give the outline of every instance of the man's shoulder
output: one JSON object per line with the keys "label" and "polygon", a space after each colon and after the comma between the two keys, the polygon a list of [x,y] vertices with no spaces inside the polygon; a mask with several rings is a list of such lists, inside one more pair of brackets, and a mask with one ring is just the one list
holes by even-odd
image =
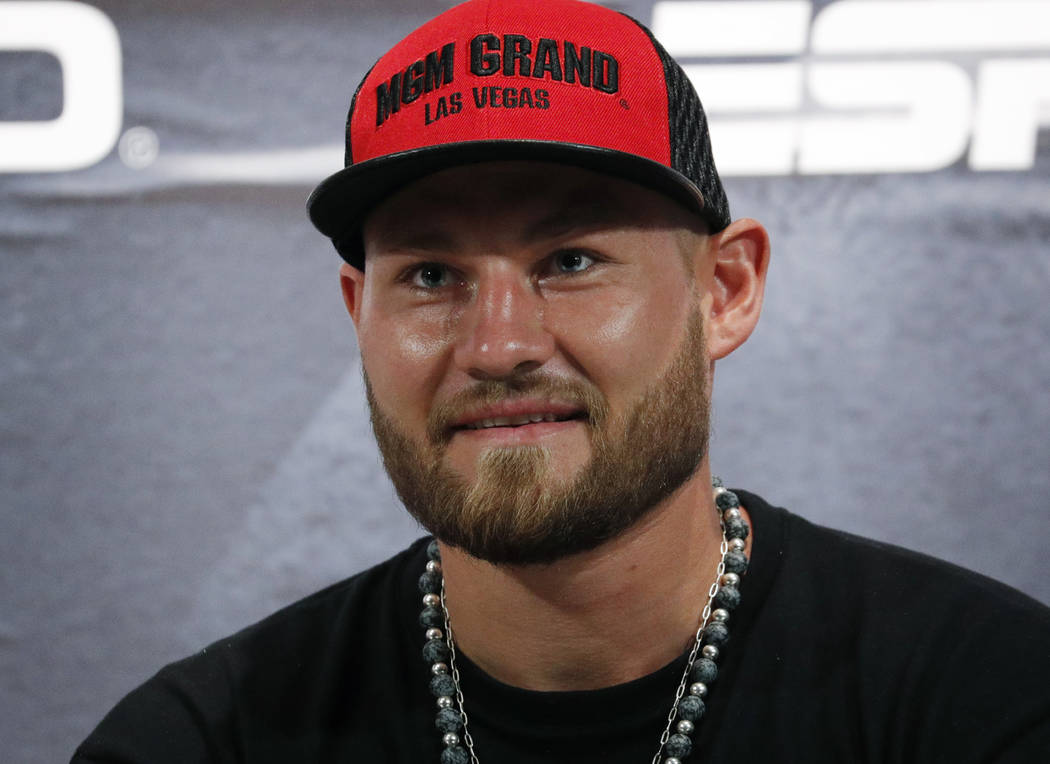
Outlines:
{"label": "man's shoulder", "polygon": [[[743,602],[733,617],[737,627],[727,661],[737,666],[731,712],[762,721],[774,740],[790,737],[792,730],[809,726],[827,729],[823,744],[840,752],[836,760],[893,760],[904,749],[914,761],[1035,761],[1031,754],[1050,746],[1050,608],[1006,585],[959,566],[902,547],[817,525],[742,491],[741,501],[751,514],[755,531],[752,565],[742,585]],[[785,716],[781,709],[790,706],[793,714]]]}
{"label": "man's shoulder", "polygon": [[285,606],[262,619],[215,643],[204,650],[257,645],[276,640],[286,647],[290,636],[302,633],[311,643],[316,633],[324,634],[353,627],[358,620],[367,619],[373,623],[378,619],[400,613],[396,605],[403,600],[407,580],[417,578],[423,567],[422,561],[429,538],[420,538],[403,550],[385,560]]}
{"label": "man's shoulder", "polygon": [[225,675],[239,682],[261,680],[264,676],[278,682],[282,670],[303,674],[305,670],[322,671],[345,653],[368,654],[375,646],[404,631],[405,608],[401,606],[423,566],[427,538],[422,538],[386,560],[309,595],[278,610],[259,621],[212,643],[195,654],[166,666],[157,676],[177,677],[198,674],[214,674],[219,663]]}
{"label": "man's shoulder", "polygon": [[[403,606],[413,597],[428,539],[422,539],[381,563],[286,606],[258,622],[213,643],[193,655],[167,665],[118,703],[80,747],[74,761],[120,761],[184,762],[212,760],[209,751],[235,751],[247,746],[277,745],[276,741],[295,738],[288,730],[318,730],[336,707],[349,714],[355,700],[344,696],[346,686],[374,686],[383,680],[376,667],[396,665],[393,656],[404,653],[405,642],[420,630],[406,628],[406,619],[415,618],[412,608]],[[320,738],[310,732],[297,745],[319,745]],[[276,755],[256,757],[258,761],[285,760]]]}
{"label": "man's shoulder", "polygon": [[754,494],[740,490],[742,500],[755,517],[757,543],[765,547],[755,563],[769,567],[768,572],[787,576],[786,586],[805,584],[820,589],[848,589],[854,601],[893,599],[897,610],[908,603],[924,603],[924,609],[947,609],[961,604],[968,609],[979,601],[997,609],[1017,609],[1030,612],[1050,628],[1050,608],[1012,587],[988,576],[931,555],[895,544],[820,525],[781,507],[773,506]]}

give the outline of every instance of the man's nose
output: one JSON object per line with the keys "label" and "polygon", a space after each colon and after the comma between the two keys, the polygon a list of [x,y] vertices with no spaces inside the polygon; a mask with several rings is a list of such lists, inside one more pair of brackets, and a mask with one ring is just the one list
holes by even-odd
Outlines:
{"label": "man's nose", "polygon": [[456,366],[477,379],[499,379],[525,373],[541,366],[551,358],[555,350],[554,338],[544,326],[545,301],[535,284],[515,273],[496,273],[479,278],[475,294],[458,319],[457,339],[454,357]]}

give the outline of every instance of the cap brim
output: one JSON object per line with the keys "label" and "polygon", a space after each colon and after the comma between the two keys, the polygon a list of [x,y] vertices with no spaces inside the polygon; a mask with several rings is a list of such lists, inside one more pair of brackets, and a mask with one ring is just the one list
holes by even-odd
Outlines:
{"label": "cap brim", "polygon": [[364,219],[371,209],[402,187],[415,180],[450,167],[491,161],[512,160],[546,161],[579,167],[629,180],[668,196],[717,226],[718,220],[708,220],[711,211],[706,210],[701,192],[688,178],[667,166],[639,156],[592,146],[541,141],[495,140],[453,143],[396,153],[352,165],[328,177],[313,191],[307,203],[310,218],[316,228],[332,239],[341,256],[357,268],[363,267],[364,256],[360,232]]}

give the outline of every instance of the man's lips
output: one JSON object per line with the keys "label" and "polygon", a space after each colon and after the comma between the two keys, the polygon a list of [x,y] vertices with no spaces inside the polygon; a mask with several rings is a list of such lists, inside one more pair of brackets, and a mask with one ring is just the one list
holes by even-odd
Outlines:
{"label": "man's lips", "polygon": [[523,400],[506,401],[472,410],[457,417],[452,424],[453,430],[477,430],[501,427],[517,427],[544,422],[557,422],[586,417],[586,411],[578,404],[522,399]]}

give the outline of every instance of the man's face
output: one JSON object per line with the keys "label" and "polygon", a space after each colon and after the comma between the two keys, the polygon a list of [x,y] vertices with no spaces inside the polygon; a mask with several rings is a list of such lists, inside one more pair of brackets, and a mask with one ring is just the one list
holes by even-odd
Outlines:
{"label": "man's face", "polygon": [[661,196],[632,184],[578,169],[531,163],[495,163],[447,170],[412,184],[379,206],[365,225],[366,272],[358,275],[352,300],[375,430],[388,472],[408,510],[439,538],[489,562],[543,563],[594,547],[633,524],[692,475],[706,449],[709,379],[701,299],[691,264],[703,255],[706,240],[689,215]]}

